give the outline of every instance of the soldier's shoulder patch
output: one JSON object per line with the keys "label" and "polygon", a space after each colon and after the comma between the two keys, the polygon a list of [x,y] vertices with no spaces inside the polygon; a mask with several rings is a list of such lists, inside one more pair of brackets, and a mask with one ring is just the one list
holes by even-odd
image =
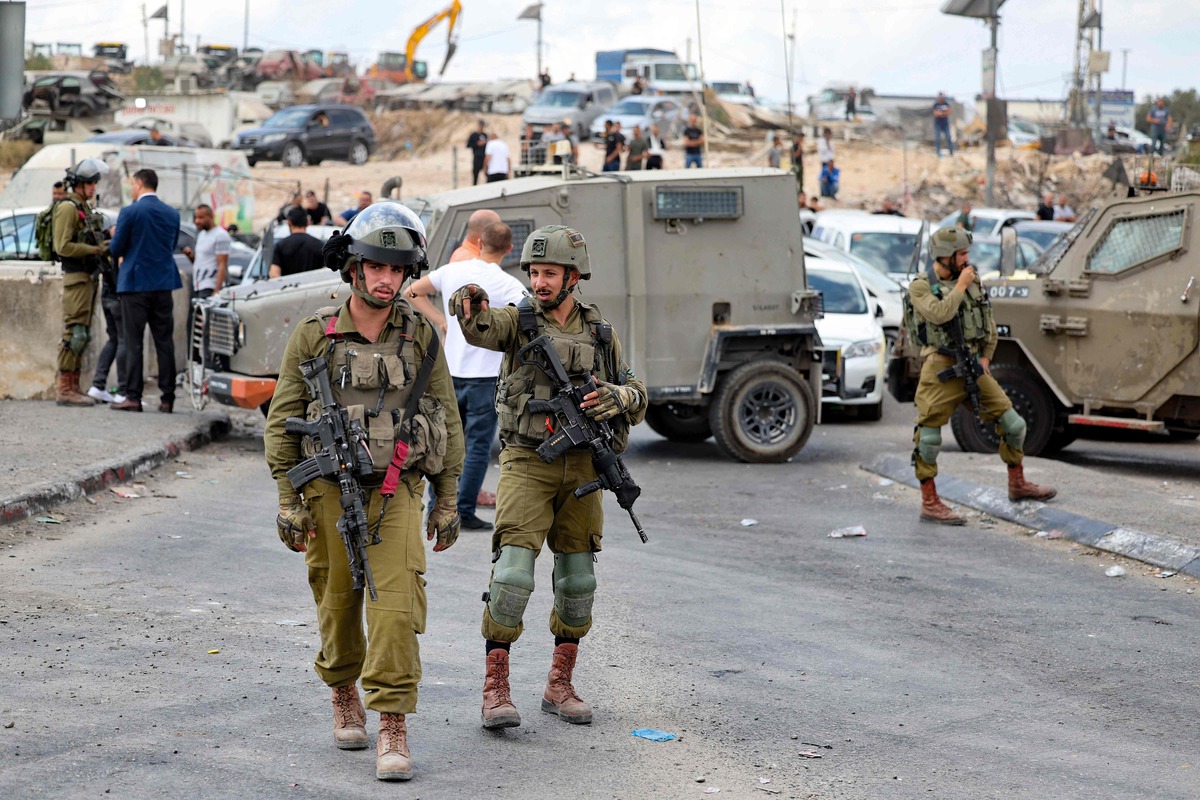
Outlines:
{"label": "soldier's shoulder patch", "polygon": [[567,234],[568,241],[571,247],[580,247],[585,245],[585,241],[582,234],[572,229],[568,229]]}

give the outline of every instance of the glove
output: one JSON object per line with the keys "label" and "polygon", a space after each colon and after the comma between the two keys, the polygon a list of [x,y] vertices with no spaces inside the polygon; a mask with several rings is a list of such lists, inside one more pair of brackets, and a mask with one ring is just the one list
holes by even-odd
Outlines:
{"label": "glove", "polygon": [[286,547],[294,552],[307,552],[307,541],[315,537],[315,524],[310,513],[299,497],[280,502],[279,511],[276,522],[278,535]]}
{"label": "glove", "polygon": [[640,394],[633,386],[612,384],[605,382],[598,382],[596,405],[588,407],[585,413],[590,417],[598,421],[607,420],[635,409],[640,402]]}
{"label": "glove", "polygon": [[324,244],[322,248],[322,257],[324,265],[329,269],[336,272],[340,272],[344,264],[347,255],[346,248],[353,242],[353,238],[347,234],[336,231]]}
{"label": "glove", "polygon": [[439,496],[429,514],[427,526],[427,540],[433,541],[436,536],[435,552],[439,552],[448,548],[454,544],[458,537],[461,527],[461,519],[457,510],[455,497],[452,493],[449,497]]}
{"label": "glove", "polygon": [[461,319],[469,319],[472,305],[478,310],[483,310],[483,303],[487,302],[489,297],[486,291],[481,287],[469,284],[453,292],[448,300],[450,314]]}

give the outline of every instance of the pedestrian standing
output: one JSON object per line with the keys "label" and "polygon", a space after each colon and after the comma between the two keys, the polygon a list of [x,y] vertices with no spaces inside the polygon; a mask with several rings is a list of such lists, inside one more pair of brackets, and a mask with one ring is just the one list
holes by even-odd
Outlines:
{"label": "pedestrian standing", "polygon": [[817,144],[817,151],[819,163],[824,167],[829,162],[834,160],[836,155],[834,145],[832,141],[832,130],[828,127],[824,127],[822,131],[822,135]]}
{"label": "pedestrian standing", "polygon": [[661,170],[663,167],[663,161],[665,154],[665,143],[660,132],[659,126],[656,123],[651,125],[650,133],[647,140],[648,146],[647,151],[646,170]]}
{"label": "pedestrian standing", "polygon": [[521,724],[508,684],[510,647],[522,633],[524,611],[534,587],[534,561],[544,545],[554,553],[554,604],[549,621],[556,645],[541,708],[573,724],[590,724],[593,711],[572,686],[580,639],[590,631],[596,582],[593,563],[600,549],[603,521],[600,492],[576,496],[574,490],[597,479],[589,449],[573,447],[548,464],[535,452],[563,422],[531,408],[533,399],[553,396],[555,389],[549,378],[532,364],[520,365],[517,352],[536,336],[549,336],[569,372],[594,374],[599,388],[582,399],[581,409],[592,418],[610,421],[614,431],[613,450],[620,454],[627,445],[629,428],[643,420],[647,406],[646,389],[624,362],[619,339],[597,307],[577,301],[572,293],[579,280],[591,278],[587,245],[581,233],[563,225],[550,225],[535,230],[526,240],[520,259],[535,297],[516,306],[497,306],[480,286],[466,285],[451,296],[450,307],[468,343],[504,353],[497,393],[502,449],[494,543],[495,557],[481,631],[486,641],[486,666],[481,717],[485,729],[511,727]]}
{"label": "pedestrian standing", "polygon": [[53,203],[51,221],[52,255],[61,261],[63,274],[62,285],[62,303],[63,331],[57,359],[56,404],[62,406],[92,406],[96,403],[80,389],[80,374],[83,355],[90,340],[99,273],[105,268],[112,268],[108,261],[110,245],[100,233],[102,226],[97,214],[90,205],[102,175],[108,172],[107,164],[97,159],[85,159],[66,171],[67,198]]}
{"label": "pedestrian standing", "polygon": [[1036,215],[1039,220],[1050,221],[1054,219],[1054,197],[1052,193],[1048,192],[1043,195],[1043,198],[1036,211]]}
{"label": "pedestrian standing", "polygon": [[831,159],[823,165],[821,173],[819,177],[819,183],[821,196],[830,198],[835,200],[840,187],[840,169],[836,167],[834,160]]}
{"label": "pedestrian standing", "polygon": [[[467,344],[459,325],[447,326],[450,295],[467,284],[483,287],[496,304],[516,306],[527,294],[521,282],[501,269],[500,264],[512,250],[512,230],[502,222],[492,222],[483,233],[482,249],[477,259],[449,263],[414,282],[407,292],[413,307],[435,321],[442,333],[465,437],[465,459],[458,487],[457,508],[463,528],[473,530],[492,530],[492,524],[479,518],[476,514],[497,428],[495,401],[496,380],[500,372],[502,357],[500,353]],[[427,296],[437,292],[442,298],[441,310],[435,308]],[[487,499],[493,507],[496,497],[488,493]]]}
{"label": "pedestrian standing", "polygon": [[971,214],[972,210],[972,205],[970,201],[964,201],[960,209],[960,214],[956,217],[955,226],[969,232],[973,232],[975,219]]}
{"label": "pedestrian standing", "polygon": [[1154,153],[1162,155],[1165,149],[1167,135],[1172,122],[1170,112],[1165,103],[1165,99],[1160,97],[1146,115],[1146,121],[1150,126],[1151,146]]}
{"label": "pedestrian standing", "polygon": [[469,135],[466,146],[472,153],[472,181],[473,185],[477,184],[481,173],[483,173],[485,165],[485,155],[488,138],[485,131],[486,125],[485,120],[479,119],[477,123],[477,129]]}
{"label": "pedestrian standing", "polygon": [[777,169],[781,167],[782,159],[782,143],[780,135],[773,135],[772,144],[768,152],[768,167]]}
{"label": "pedestrian standing", "polygon": [[473,212],[468,219],[464,240],[452,253],[449,262],[455,262],[478,259],[482,250],[482,239],[484,231],[491,225],[500,221],[500,217],[494,210],[480,209]]}
{"label": "pedestrian standing", "polygon": [[540,87],[543,89],[551,85],[552,81],[549,69],[547,67],[539,76]]}
{"label": "pedestrian standing", "polygon": [[620,123],[614,121],[609,132],[605,137],[605,158],[602,169],[603,172],[619,171],[621,167],[620,159],[625,149],[625,138],[620,129]]}
{"label": "pedestrian standing", "polygon": [[312,189],[305,192],[302,207],[307,211],[310,225],[323,225],[328,224],[331,220],[331,213],[327,205],[317,197],[316,193]]}
{"label": "pedestrian standing", "polygon": [[846,122],[853,122],[856,115],[856,102],[857,96],[855,88],[852,85],[848,90],[846,98],[845,115]]}
{"label": "pedestrian standing", "polygon": [[941,229],[932,235],[931,253],[935,262],[924,272],[919,272],[907,288],[912,318],[906,320],[906,329],[914,331],[924,360],[915,400],[917,410],[913,462],[922,493],[921,519],[942,524],[961,525],[967,521],[941,502],[936,490],[937,458],[941,448],[941,429],[968,396],[964,377],[941,378],[942,373],[956,366],[957,337],[948,326],[957,319],[964,340],[983,374],[978,378],[980,421],[994,425],[1000,438],[1000,456],[1008,466],[1008,494],[1010,501],[1032,499],[1045,501],[1057,495],[1055,489],[1026,482],[1022,464],[1026,424],[989,370],[999,339],[989,299],[969,262],[970,233],[957,227]]}
{"label": "pedestrian standing", "polygon": [[488,183],[502,181],[511,178],[511,163],[509,149],[506,143],[498,137],[494,130],[490,135],[485,150],[485,163],[484,168]]}
{"label": "pedestrian standing", "polygon": [[117,291],[120,298],[126,356],[124,377],[125,401],[109,406],[115,410],[141,412],[144,383],[144,332],[149,327],[157,358],[158,385],[160,390],[159,412],[171,413],[173,409],[176,375],[172,292],[183,287],[173,255],[180,227],[180,213],[157,197],[158,176],[153,169],[140,169],[131,178],[132,204],[120,210],[111,246],[112,255],[123,259],[119,270]]}
{"label": "pedestrian standing", "polygon": [[795,177],[797,190],[802,192],[804,188],[804,176],[803,153],[805,138],[805,134],[803,130],[799,130],[795,132],[790,154],[791,162],[791,169]]}
{"label": "pedestrian standing", "polygon": [[645,136],[640,125],[635,125],[627,147],[628,156],[626,162],[626,171],[638,171],[643,169],[648,156],[649,142]]}
{"label": "pedestrian standing", "polygon": [[689,123],[683,132],[685,151],[685,168],[703,168],[703,147],[705,139],[704,131],[700,126],[700,120],[694,112],[689,114]]}
{"label": "pedestrian standing", "polygon": [[1070,222],[1076,221],[1076,213],[1069,203],[1066,194],[1060,194],[1058,198],[1058,202],[1053,209],[1053,221]]}
{"label": "pedestrian standing", "polygon": [[952,108],[942,92],[939,92],[932,108],[932,113],[934,125],[935,143],[935,149],[938,157],[941,158],[941,143],[944,137],[950,157],[955,153],[951,135],[950,120],[952,113]]}
{"label": "pedestrian standing", "polygon": [[[351,285],[351,295],[341,306],[324,308],[299,322],[286,345],[264,435],[266,459],[278,489],[277,533],[288,550],[305,553],[309,584],[316,604],[320,647],[314,663],[316,673],[332,692],[334,746],[348,751],[367,748],[366,713],[356,685],[361,679],[367,708],[380,713],[375,776],[381,780],[409,780],[414,771],[407,738],[407,716],[415,712],[422,669],[417,635],[426,629],[425,550],[421,540],[422,494],[427,478],[436,488],[439,499],[430,511],[425,533],[437,552],[448,549],[458,538],[459,522],[453,501],[463,456],[462,431],[446,361],[431,323],[413,311],[400,292],[403,283],[425,269],[426,234],[418,217],[397,201],[380,201],[359,214],[343,234],[330,237],[326,263]],[[328,359],[329,383],[339,412],[344,410],[368,430],[373,471],[359,483],[368,526],[379,536],[367,553],[378,598],[355,589],[338,523],[344,514],[339,484],[320,477],[297,491],[286,474],[303,460],[301,436],[285,429],[288,417],[312,417],[321,410],[302,378],[301,364],[318,356]],[[395,495],[384,498],[389,478]],[[376,410],[364,419],[362,408]]]}
{"label": "pedestrian standing", "polygon": [[289,236],[274,245],[268,278],[275,278],[323,268],[322,243],[307,232],[309,217],[304,208],[293,208],[288,213]]}
{"label": "pedestrian standing", "polygon": [[185,247],[183,253],[193,263],[193,275],[191,300],[207,298],[220,291],[227,279],[229,258],[232,241],[228,233],[215,223],[214,211],[210,205],[202,204],[196,207],[193,220],[197,231],[195,242],[195,248]]}

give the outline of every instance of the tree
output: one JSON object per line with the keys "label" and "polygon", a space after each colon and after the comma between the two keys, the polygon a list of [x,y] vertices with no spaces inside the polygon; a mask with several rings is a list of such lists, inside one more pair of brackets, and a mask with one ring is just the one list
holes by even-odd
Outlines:
{"label": "tree", "polygon": [[34,54],[25,59],[25,70],[34,71],[47,71],[53,68],[51,61],[47,56],[40,54]]}

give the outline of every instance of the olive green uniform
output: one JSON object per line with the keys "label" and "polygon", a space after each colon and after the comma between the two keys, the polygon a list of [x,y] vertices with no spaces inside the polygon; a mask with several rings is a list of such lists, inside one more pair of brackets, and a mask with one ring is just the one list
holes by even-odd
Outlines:
{"label": "olive green uniform", "polygon": [[[353,588],[345,547],[335,524],[342,515],[337,484],[318,478],[303,489],[303,499],[315,522],[316,538],[308,543],[306,561],[320,628],[321,648],[315,660],[316,673],[331,687],[349,686],[360,678],[366,693],[365,707],[384,713],[407,714],[415,710],[421,670],[417,637],[426,625],[425,554],[421,523],[425,476],[433,483],[439,495],[454,497],[463,461],[463,438],[452,382],[444,356],[439,352],[417,415],[418,426],[395,496],[389,500],[379,531],[382,542],[367,549],[379,600],[373,601]],[[285,472],[303,459],[302,437],[284,431],[287,416],[314,417],[319,411],[302,378],[298,364],[316,356],[330,356],[330,382],[337,400],[367,431],[375,468],[374,480],[365,482],[368,523],[375,529],[383,500],[379,490],[397,436],[390,409],[403,409],[434,331],[431,325],[402,301],[396,303],[376,344],[369,343],[356,329],[346,302],[340,309],[324,309],[298,324],[286,348],[265,431],[266,456],[282,498],[296,494]],[[374,409],[383,385],[387,385],[380,415],[364,420],[363,407]],[[362,630],[364,599],[368,636]],[[336,313],[331,336],[326,333]]]}
{"label": "olive green uniform", "polygon": [[[956,346],[952,336],[943,326],[961,313],[964,337],[976,357],[991,359],[997,347],[998,335],[990,304],[980,283],[976,281],[966,291],[956,288],[955,281],[938,279],[938,294],[931,289],[928,276],[923,274],[916,277],[908,287],[908,295],[914,311],[921,321],[927,343],[922,347],[921,354],[924,358],[915,399],[917,410],[914,461],[916,477],[923,481],[937,476],[936,454],[940,444],[940,428],[948,422],[956,408],[968,398],[963,378],[953,378],[945,382],[939,380],[938,373],[954,365],[956,359],[938,351]],[[1004,424],[997,427],[1000,438],[1000,455],[1005,464],[1014,465],[1022,463],[1024,424],[1014,412],[1006,417],[1013,404],[992,375],[986,373],[978,379],[981,420],[993,423],[1005,417]],[[1020,437],[1002,427],[1014,429],[1019,421]]]}
{"label": "olive green uniform", "polygon": [[[576,499],[574,489],[597,478],[587,448],[573,449],[551,463],[544,463],[534,450],[551,435],[552,418],[526,410],[529,399],[551,399],[554,387],[537,367],[517,365],[516,353],[529,339],[520,329],[518,308],[510,306],[473,312],[469,320],[458,318],[468,344],[505,353],[496,400],[502,446],[493,550],[509,546],[530,549],[536,556],[546,544],[556,556],[556,601],[550,617],[550,630],[558,637],[580,639],[591,629],[591,592],[586,590],[586,602],[570,611],[572,601],[557,584],[571,569],[559,570],[560,557],[572,554],[591,554],[600,551],[603,523],[600,491]],[[629,426],[639,424],[646,414],[645,388],[623,361],[621,346],[614,332],[610,348],[598,347],[594,327],[603,321],[596,306],[576,302],[562,327],[532,299],[539,333],[549,336],[568,373],[592,373],[598,380],[635,387],[642,399],[636,408],[611,420],[616,436],[615,449],[624,450]],[[485,605],[481,634],[489,641],[515,642],[523,630],[522,621],[511,627],[497,622]]]}
{"label": "olive green uniform", "polygon": [[83,352],[90,337],[90,330],[81,331],[77,326],[90,329],[98,290],[98,262],[96,258],[103,250],[100,246],[89,243],[89,224],[96,225],[95,214],[83,196],[74,191],[65,200],[58,202],[53,209],[52,235],[54,251],[61,260],[63,269],[63,292],[62,303],[64,327],[57,365],[59,372],[73,373],[81,370]]}

